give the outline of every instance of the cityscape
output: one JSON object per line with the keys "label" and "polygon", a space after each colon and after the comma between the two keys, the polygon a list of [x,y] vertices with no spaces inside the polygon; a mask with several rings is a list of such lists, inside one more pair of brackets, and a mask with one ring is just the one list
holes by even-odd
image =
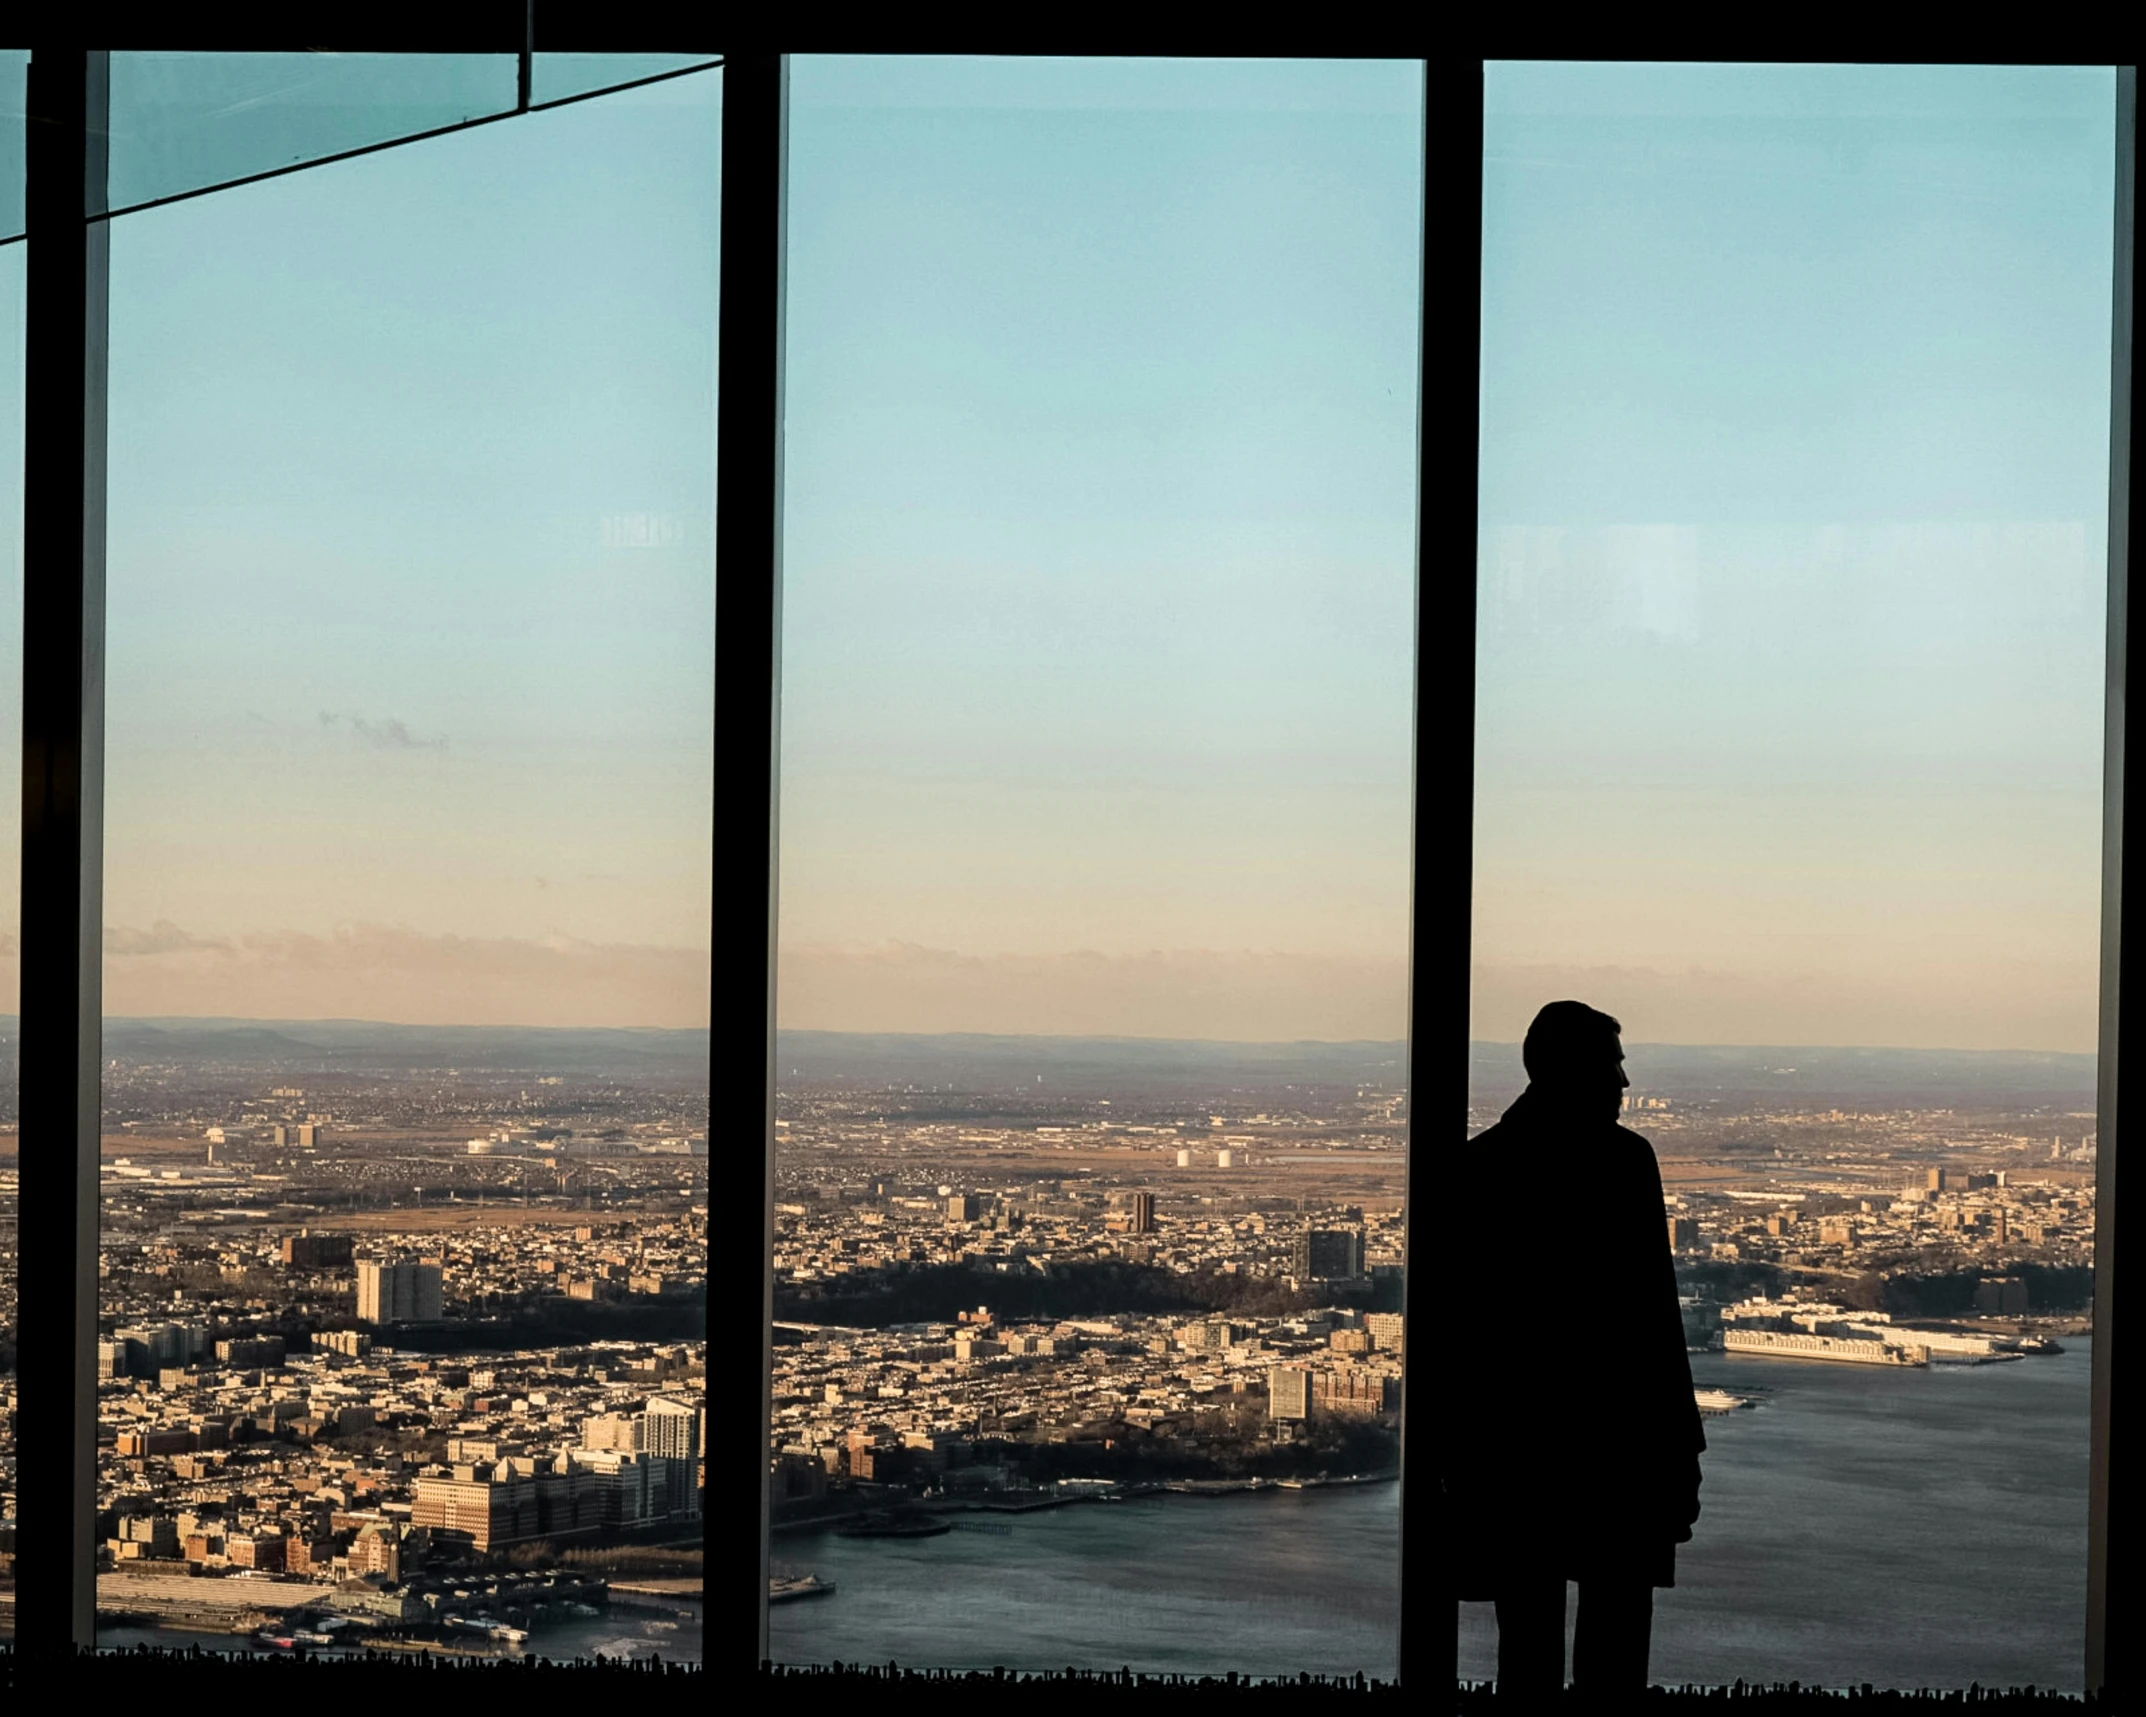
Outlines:
{"label": "cityscape", "polygon": [[[698,1656],[706,1364],[707,1135],[705,1033],[431,1032],[337,1026],[107,1025],[98,1380],[98,1625],[227,1637],[267,1648],[540,1651],[559,1629],[647,1635],[674,1654]],[[0,1618],[11,1619],[12,1583],[36,1573],[0,1522]],[[11,1254],[17,1170],[10,1136],[3,1189]],[[1,1468],[11,1521],[17,1484],[10,1437]],[[11,1255],[1,1276],[9,1326],[16,1283]]]}
{"label": "cityscape", "polygon": [[[1071,1040],[918,1040],[912,1067],[874,1041],[825,1037],[783,1055],[777,1150],[775,1385],[769,1447],[779,1645],[818,1660],[862,1649],[841,1618],[880,1544],[912,1580],[931,1565],[918,1542],[1097,1501],[1198,1508],[1197,1497],[1357,1492],[1396,1478],[1408,1345],[1402,1298],[1408,1180],[1400,1045],[1274,1046],[1256,1068],[1183,1044],[1175,1066],[1135,1049]],[[1635,1083],[1623,1119],[1655,1144],[1700,1407],[1753,1438],[1812,1362],[1874,1359],[1903,1367],[2046,1365],[2090,1335],[2095,1151],[2092,1057],[1964,1058],[1866,1052],[1844,1073],[1818,1052],[1680,1051],[1627,1046]],[[1416,1159],[1418,1222],[1492,1224],[1526,1267],[1529,1180],[1555,1165],[1515,1163],[1511,1201],[1495,1211],[1439,1209],[1435,1158]],[[1437,1337],[1546,1344],[1543,1333],[1499,1326],[1494,1294],[1439,1283]],[[1522,1083],[1514,1046],[1479,1045],[1468,1132],[1487,1126]],[[947,1623],[913,1618],[912,1658],[959,1663],[975,1648]],[[991,1593],[947,1589],[933,1607],[995,1614]],[[1263,1541],[1257,1519],[1242,1518],[1246,1557]]]}
{"label": "cityscape", "polygon": [[[115,1025],[109,1034],[99,1341],[99,1630],[114,1637],[216,1637],[265,1649],[535,1652],[581,1628],[697,1653],[706,1436],[708,1177],[705,1040],[693,1034],[387,1033],[383,1027]],[[860,1555],[932,1556],[947,1533],[1010,1532],[1099,1501],[1199,1510],[1202,1498],[1301,1498],[1293,1507],[1389,1507],[1406,1389],[1407,1105],[1400,1046],[1101,1045],[1073,1040],[896,1040],[785,1033],[777,1138],[774,1382],[768,1449],[778,1653],[845,1656],[844,1613],[873,1601]],[[2095,1166],[2091,1058],[1975,1059],[1967,1071],[1902,1055],[1850,1079],[1812,1052],[1782,1092],[1781,1053],[1633,1048],[1625,1120],[1655,1143],[1701,1410],[1762,1430],[1804,1369],[2041,1365],[2090,1338]],[[1438,1211],[1435,1162],[1416,1162],[1418,1220],[1491,1222],[1526,1260],[1528,1164],[1498,1211]],[[1518,1088],[1511,1046],[1479,1046],[1468,1130],[1481,1130]],[[1453,1284],[1439,1339],[1531,1340]],[[0,1617],[27,1567],[0,1522]],[[9,1253],[17,1163],[0,1164]],[[1233,1517],[1248,1554],[1264,1533],[1257,1513]],[[925,1636],[911,1650],[961,1662],[961,1647]],[[1393,1588],[1398,1566],[1373,1560],[1360,1574]]]}

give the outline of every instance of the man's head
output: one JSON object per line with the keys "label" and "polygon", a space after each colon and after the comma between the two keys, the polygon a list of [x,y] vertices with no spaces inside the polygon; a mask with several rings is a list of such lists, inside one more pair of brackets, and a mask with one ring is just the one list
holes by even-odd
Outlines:
{"label": "man's head", "polygon": [[1523,1042],[1522,1053],[1532,1090],[1561,1105],[1613,1117],[1621,1110],[1622,1094],[1630,1083],[1623,1070],[1620,1021],[1577,1001],[1566,1000],[1549,1003],[1536,1014]]}

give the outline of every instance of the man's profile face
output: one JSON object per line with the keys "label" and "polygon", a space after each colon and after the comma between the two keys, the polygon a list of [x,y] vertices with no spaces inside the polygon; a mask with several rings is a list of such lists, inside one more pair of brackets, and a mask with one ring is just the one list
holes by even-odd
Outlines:
{"label": "man's profile face", "polygon": [[1587,1112],[1614,1117],[1621,1112],[1623,1094],[1631,1084],[1625,1070],[1621,1040],[1613,1034],[1602,1039],[1588,1053],[1571,1055],[1553,1077],[1554,1088],[1563,1101]]}
{"label": "man's profile face", "polygon": [[1611,1036],[1607,1043],[1607,1074],[1603,1093],[1606,1112],[1612,1115],[1621,1112],[1623,1093],[1630,1087],[1630,1080],[1624,1068],[1624,1055],[1619,1037]]}

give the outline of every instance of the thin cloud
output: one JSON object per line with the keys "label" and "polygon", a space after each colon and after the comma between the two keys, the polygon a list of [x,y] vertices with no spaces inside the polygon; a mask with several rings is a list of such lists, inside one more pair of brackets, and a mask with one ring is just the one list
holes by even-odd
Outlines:
{"label": "thin cloud", "polygon": [[448,738],[443,735],[428,737],[418,735],[402,720],[394,718],[369,719],[360,715],[321,711],[319,717],[320,725],[330,729],[345,726],[359,743],[371,749],[386,751],[432,751],[444,753],[448,748]]}
{"label": "thin cloud", "polygon": [[710,954],[705,948],[599,943],[559,934],[538,938],[485,938],[430,934],[396,926],[353,922],[324,933],[284,929],[226,937],[198,935],[161,920],[147,930],[114,927],[106,930],[105,1005],[114,1014],[287,1018],[351,1017],[439,1024],[644,1027],[699,1027],[709,1022]]}
{"label": "thin cloud", "polygon": [[227,939],[195,936],[168,920],[158,920],[148,929],[120,926],[106,926],[103,935],[104,954],[109,958],[132,959],[201,952],[231,953],[232,945]]}

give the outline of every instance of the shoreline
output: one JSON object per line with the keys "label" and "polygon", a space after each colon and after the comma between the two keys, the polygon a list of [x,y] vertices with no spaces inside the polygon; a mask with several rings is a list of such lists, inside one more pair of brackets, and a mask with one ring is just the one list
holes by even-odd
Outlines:
{"label": "shoreline", "polygon": [[[1103,1492],[1026,1496],[1011,1501],[1011,1493],[1000,1493],[1009,1500],[913,1498],[915,1512],[927,1515],[1009,1515],[1034,1513],[1068,1506],[1134,1502],[1169,1497],[1206,1499],[1277,1492],[1295,1493],[1356,1489],[1401,1481],[1400,1471],[1335,1477],[1144,1481]],[[857,1519],[865,1510],[861,1508],[771,1524],[771,1534],[837,1529]]]}

